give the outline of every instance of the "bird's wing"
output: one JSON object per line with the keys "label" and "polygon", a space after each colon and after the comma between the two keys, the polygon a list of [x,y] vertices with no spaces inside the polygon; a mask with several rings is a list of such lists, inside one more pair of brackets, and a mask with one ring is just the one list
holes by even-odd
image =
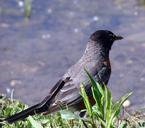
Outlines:
{"label": "bird's wing", "polygon": [[[80,102],[82,101],[82,96],[80,94],[80,84],[85,83],[85,87],[86,93],[89,95],[87,96],[92,96],[91,90],[91,86],[89,80],[89,79],[85,72],[81,74],[85,75],[83,77],[83,78],[79,76],[74,78],[72,78],[72,81],[67,83],[60,91],[56,97],[55,103],[54,107],[55,106],[59,107],[57,106],[61,103],[64,104],[68,106],[74,106]],[[95,69],[91,70],[91,72],[90,73],[95,77],[96,81],[100,83],[102,85],[107,84],[111,73],[111,69],[109,65],[103,64],[102,65],[99,71],[95,71]],[[50,109],[51,112],[51,108],[54,106],[51,106]]]}
{"label": "bird's wing", "polygon": [[50,91],[49,95],[41,102],[39,106],[40,108],[44,106],[48,106],[46,107],[49,108],[50,102],[51,101],[52,102],[55,97],[58,93],[63,87],[67,82],[71,81],[70,78],[71,77],[66,77],[63,81],[62,79],[58,81],[55,85]]}

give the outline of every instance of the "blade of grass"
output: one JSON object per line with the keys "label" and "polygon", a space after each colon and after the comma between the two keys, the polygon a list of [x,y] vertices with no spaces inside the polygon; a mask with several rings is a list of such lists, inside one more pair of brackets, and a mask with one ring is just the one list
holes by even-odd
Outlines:
{"label": "blade of grass", "polygon": [[42,128],[44,127],[40,124],[42,123],[38,123],[40,122],[34,120],[33,117],[29,116],[28,119],[34,128]]}
{"label": "blade of grass", "polygon": [[99,110],[99,108],[103,108],[101,107],[102,103],[101,105],[101,99],[103,95],[103,90],[101,86],[97,83],[96,82],[95,80],[86,69],[84,69],[88,76],[90,80],[91,84],[92,88],[93,86],[93,90],[92,93],[93,91],[93,96],[95,100]]}
{"label": "blade of grass", "polygon": [[31,4],[30,0],[25,0],[25,17],[28,18],[31,16]]}
{"label": "blade of grass", "polygon": [[93,114],[91,103],[90,105],[89,99],[86,93],[84,85],[82,83],[81,88],[81,94],[84,100],[84,103],[86,107],[88,113],[91,118]]}
{"label": "blade of grass", "polygon": [[114,118],[118,117],[118,116],[120,112],[120,108],[121,110],[122,105],[132,94],[132,92],[131,92],[122,97],[121,98],[118,102],[115,103],[112,109],[113,111],[111,115],[110,120],[109,120],[107,128],[111,128],[109,127],[113,124],[111,123],[115,121],[113,121],[114,119]]}
{"label": "blade of grass", "polygon": [[110,91],[107,86],[103,86],[105,87],[105,109],[104,107],[105,111],[106,112],[104,112],[106,116],[106,118],[105,116],[106,120],[109,120],[111,115],[112,103],[112,96]]}

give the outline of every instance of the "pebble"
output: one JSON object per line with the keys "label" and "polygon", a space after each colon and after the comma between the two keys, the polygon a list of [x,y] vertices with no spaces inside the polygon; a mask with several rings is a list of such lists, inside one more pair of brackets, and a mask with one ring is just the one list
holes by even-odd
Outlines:
{"label": "pebble", "polygon": [[23,82],[19,80],[11,80],[10,82],[10,86],[13,87],[18,84],[21,84]]}
{"label": "pebble", "polygon": [[133,61],[132,60],[128,60],[127,63],[128,64],[133,64]]}
{"label": "pebble", "polygon": [[50,8],[49,7],[47,11],[49,15],[50,14],[52,13],[52,9]]}
{"label": "pebble", "polygon": [[24,7],[24,2],[22,1],[18,1],[18,6],[20,7]]}
{"label": "pebble", "polygon": [[6,23],[2,23],[1,22],[0,27],[4,28],[8,28],[9,26],[10,25]]}
{"label": "pebble", "polygon": [[131,104],[130,100],[126,100],[123,104],[124,109],[125,108],[130,106]]}
{"label": "pebble", "polygon": [[136,10],[134,13],[135,16],[138,16],[138,12]]}
{"label": "pebble", "polygon": [[77,28],[75,28],[74,31],[76,33],[78,33],[79,29]]}
{"label": "pebble", "polygon": [[98,21],[99,19],[99,17],[95,16],[93,17],[93,21]]}
{"label": "pebble", "polygon": [[51,35],[49,34],[43,34],[42,37],[42,39],[47,39],[51,38]]}
{"label": "pebble", "polygon": [[11,89],[7,87],[6,90],[7,94],[10,94],[11,93]]}
{"label": "pebble", "polygon": [[140,81],[144,82],[145,80],[144,76],[143,78],[142,76],[140,79]]}

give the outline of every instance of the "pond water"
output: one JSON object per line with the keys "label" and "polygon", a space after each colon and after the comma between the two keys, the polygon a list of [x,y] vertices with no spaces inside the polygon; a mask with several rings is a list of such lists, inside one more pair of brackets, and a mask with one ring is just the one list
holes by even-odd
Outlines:
{"label": "pond water", "polygon": [[108,29],[123,36],[124,40],[115,43],[111,51],[110,55],[112,66],[112,74],[109,83],[109,87],[113,94],[115,100],[128,92],[133,91],[133,94],[131,98],[132,107],[144,107],[145,103],[145,9],[143,1],[135,0],[90,0],[48,0],[50,1],[42,0],[31,0],[32,9],[31,16],[29,20],[24,19],[24,5],[23,1],[13,0],[1,0],[0,3],[0,93],[7,93],[10,97],[10,92],[14,90],[14,97],[30,105],[31,105],[40,101],[48,94],[49,90],[65,72],[66,70],[80,58],[85,48],[89,35],[93,32],[99,29]]}

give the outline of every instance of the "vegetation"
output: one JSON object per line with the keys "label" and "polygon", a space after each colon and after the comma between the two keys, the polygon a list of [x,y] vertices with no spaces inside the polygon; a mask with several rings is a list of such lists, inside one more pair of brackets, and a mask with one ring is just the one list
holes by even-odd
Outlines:
{"label": "vegetation", "polygon": [[[28,117],[25,121],[19,121],[14,124],[9,124],[6,122],[2,122],[2,126],[5,128],[82,128],[86,127],[91,128],[141,128],[145,127],[145,116],[141,113],[137,113],[133,115],[130,115],[127,111],[125,115],[123,112],[125,111],[123,107],[122,109],[122,104],[123,104],[125,100],[127,100],[132,93],[130,93],[120,98],[121,99],[114,103],[113,104],[113,100],[112,95],[110,91],[107,86],[100,86],[88,72],[87,73],[91,83],[92,87],[93,96],[96,102],[96,104],[92,107],[90,104],[89,99],[86,92],[83,84],[82,83],[81,90],[81,94],[84,100],[84,101],[86,108],[87,116],[88,117],[84,118],[79,117],[76,113],[74,113],[67,109],[66,110],[62,110],[54,115],[36,115],[32,117]],[[28,106],[24,104],[19,101],[11,99],[9,99],[4,96],[0,98],[0,118],[1,120],[7,117],[23,110]]]}
{"label": "vegetation", "polygon": [[31,4],[30,0],[25,0],[25,17],[28,18],[31,16]]}

